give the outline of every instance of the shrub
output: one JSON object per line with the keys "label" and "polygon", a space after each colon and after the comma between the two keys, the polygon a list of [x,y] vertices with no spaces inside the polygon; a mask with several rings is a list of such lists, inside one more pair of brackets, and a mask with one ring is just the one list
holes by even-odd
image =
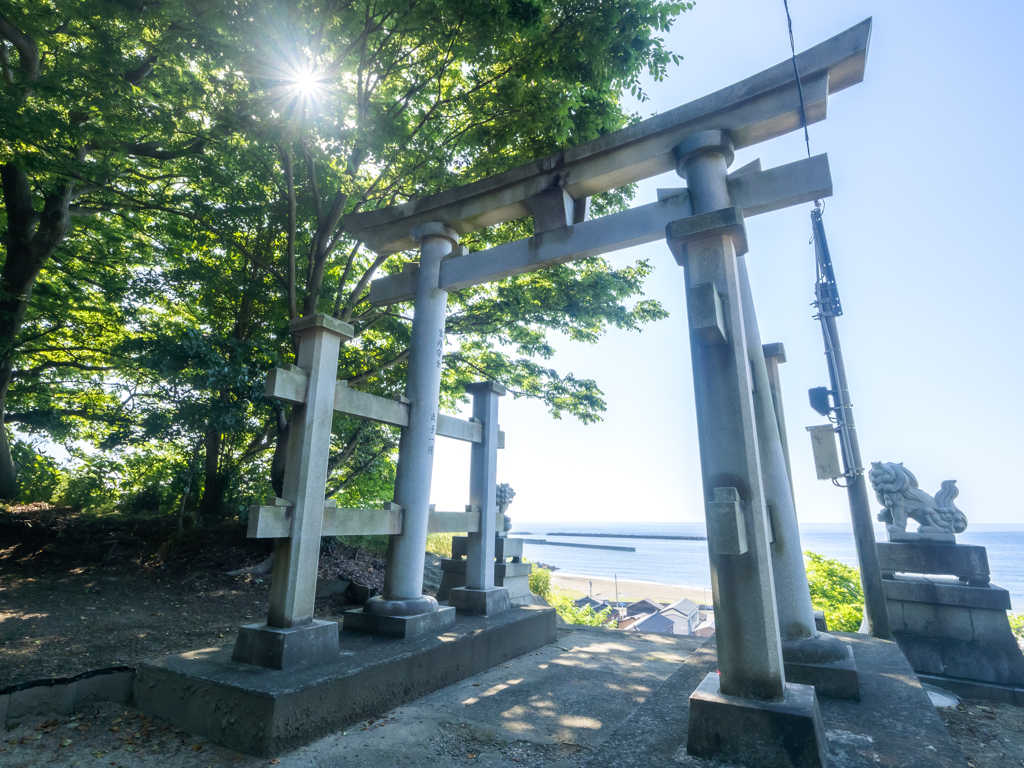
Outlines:
{"label": "shrub", "polygon": [[37,452],[31,443],[16,439],[11,446],[12,457],[18,468],[18,501],[26,503],[39,502],[50,503],[61,482],[61,471],[56,461],[47,455]]}
{"label": "shrub", "polygon": [[838,561],[808,551],[804,554],[812,604],[815,609],[824,611],[827,625],[831,631],[856,632],[862,624],[864,599],[858,569],[846,565]]}
{"label": "shrub", "polygon": [[1017,638],[1024,639],[1024,613],[1019,613],[1015,614],[1009,614],[1008,617],[1010,626],[1013,633]]}
{"label": "shrub", "polygon": [[610,607],[598,613],[590,606],[577,607],[571,597],[562,594],[550,593],[550,596],[546,598],[565,622],[569,624],[591,626],[604,626],[608,622],[611,611]]}
{"label": "shrub", "polygon": [[426,551],[446,558],[452,558],[452,545],[453,537],[457,535],[464,536],[468,534],[462,533],[457,534],[451,533],[429,533],[427,537],[426,547]]}
{"label": "shrub", "polygon": [[551,592],[551,572],[546,568],[541,568],[534,566],[529,576],[529,588],[532,593],[546,599],[548,598]]}

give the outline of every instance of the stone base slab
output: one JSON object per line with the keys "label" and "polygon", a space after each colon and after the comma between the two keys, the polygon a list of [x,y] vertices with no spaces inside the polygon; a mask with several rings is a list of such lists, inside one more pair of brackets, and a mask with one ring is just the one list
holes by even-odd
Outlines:
{"label": "stone base slab", "polygon": [[361,608],[344,612],[342,629],[346,632],[360,632],[391,637],[408,638],[445,631],[455,623],[455,608],[442,606],[437,611],[407,616],[392,616],[369,614]]}
{"label": "stone base slab", "polygon": [[[856,633],[831,633],[853,648],[860,679],[861,701],[820,698],[818,704],[827,739],[827,757],[829,768],[966,768],[964,757],[945,729],[939,715],[896,643]],[[714,636],[689,656],[679,670],[648,695],[633,713],[618,724],[600,743],[606,747],[614,744],[614,749],[601,748],[582,764],[582,768],[725,768],[720,761],[696,759],[686,753],[690,695],[707,675],[717,668],[716,641]]]}
{"label": "stone base slab", "polygon": [[292,668],[307,663],[316,663],[336,656],[339,650],[338,640],[339,628],[336,622],[313,620],[311,624],[299,627],[285,628],[270,627],[265,622],[242,626],[237,637],[232,656],[232,661],[279,670]]}
{"label": "stone base slab", "polygon": [[[495,586],[509,589],[510,598],[514,600],[529,596],[529,577],[533,567],[531,563],[495,562],[494,581]],[[436,597],[440,601],[447,601],[452,589],[465,586],[467,561],[451,558],[441,560],[442,578]]]}
{"label": "stone base slab", "polygon": [[985,546],[926,542],[915,543],[895,542],[877,542],[876,547],[878,552],[880,570],[886,573],[908,573],[946,575],[955,576],[973,586],[986,586],[990,580],[990,571]]}
{"label": "stone base slab", "polygon": [[786,682],[812,686],[818,696],[861,701],[857,671],[852,648],[848,647],[848,659],[832,663],[784,662]]}
{"label": "stone base slab", "polygon": [[502,587],[496,587],[484,590],[476,590],[463,587],[450,590],[448,604],[460,612],[484,615],[493,615],[509,609],[512,606],[508,590]]}
{"label": "stone base slab", "polygon": [[969,586],[955,577],[899,574],[883,580],[883,587],[887,599],[956,606],[965,606],[997,610],[1011,610],[1010,596],[1006,589],[990,583],[986,586]]}
{"label": "stone base slab", "polygon": [[992,700],[1012,704],[1019,707],[1024,707],[1024,687],[1015,687],[998,685],[984,682],[943,676],[919,674],[919,679],[922,683],[945,689],[966,698]]}
{"label": "stone base slab", "polygon": [[919,675],[932,675],[969,680],[977,683],[1024,688],[1024,656],[1013,638],[1001,643],[949,638],[922,637],[893,631],[894,637],[910,664]]}
{"label": "stone base slab", "polygon": [[133,691],[135,707],[229,748],[261,756],[272,756],[303,745],[349,724],[383,712],[556,640],[554,609],[530,606],[513,608],[496,616],[462,616],[451,632],[430,634],[401,641],[360,633],[342,633],[340,653],[332,661],[280,671],[232,662],[229,649],[209,649],[164,657],[139,665]]}
{"label": "stone base slab", "polygon": [[717,759],[755,768],[822,768],[825,764],[825,735],[814,688],[809,686],[787,683],[785,699],[777,703],[729,696],[721,694],[719,673],[712,671],[689,697],[689,720],[687,738],[687,752],[696,757]]}

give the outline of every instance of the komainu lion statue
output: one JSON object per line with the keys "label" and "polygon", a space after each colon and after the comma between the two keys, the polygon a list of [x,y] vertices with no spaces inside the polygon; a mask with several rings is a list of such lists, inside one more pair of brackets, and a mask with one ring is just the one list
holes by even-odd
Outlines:
{"label": "komainu lion statue", "polygon": [[878,521],[885,522],[889,532],[905,532],[909,517],[919,522],[918,533],[961,533],[967,528],[967,518],[953,503],[959,492],[955,480],[942,481],[941,488],[934,497],[920,490],[915,475],[901,463],[873,462],[867,476],[879,500],[885,507],[877,516]]}

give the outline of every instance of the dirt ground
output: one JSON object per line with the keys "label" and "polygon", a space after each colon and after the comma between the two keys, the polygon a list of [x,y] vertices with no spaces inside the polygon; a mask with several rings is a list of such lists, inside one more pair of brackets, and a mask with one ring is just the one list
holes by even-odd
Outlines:
{"label": "dirt ground", "polygon": [[968,762],[969,768],[1021,768],[1024,764],[1024,708],[1002,703],[965,699],[958,707],[938,710],[949,734],[960,747]]}
{"label": "dirt ground", "polygon": [[[29,509],[0,513],[0,688],[35,679],[72,676],[85,671],[121,665],[134,666],[147,658],[233,642],[239,626],[266,618],[269,575],[228,576],[224,571],[260,563],[268,554],[263,543],[246,541],[243,529],[216,530],[201,538],[175,544],[172,530],[149,521],[118,521],[102,526],[91,521],[77,522],[69,512]],[[354,579],[378,589],[384,577],[381,557],[330,542],[321,556],[320,577]],[[316,601],[316,618],[338,620],[348,605],[342,595]]]}

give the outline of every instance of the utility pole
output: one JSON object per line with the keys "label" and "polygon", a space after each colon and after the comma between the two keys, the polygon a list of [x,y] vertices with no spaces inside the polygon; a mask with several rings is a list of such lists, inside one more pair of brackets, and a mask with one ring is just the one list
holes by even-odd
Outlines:
{"label": "utility pole", "polygon": [[822,209],[817,205],[811,212],[812,225],[817,267],[816,298],[815,305],[821,325],[830,380],[836,429],[839,434],[853,530],[860,568],[861,581],[864,595],[864,610],[869,635],[886,639],[892,639],[891,630],[875,539],[871,508],[856,429],[836,320],[842,311],[822,219]]}

